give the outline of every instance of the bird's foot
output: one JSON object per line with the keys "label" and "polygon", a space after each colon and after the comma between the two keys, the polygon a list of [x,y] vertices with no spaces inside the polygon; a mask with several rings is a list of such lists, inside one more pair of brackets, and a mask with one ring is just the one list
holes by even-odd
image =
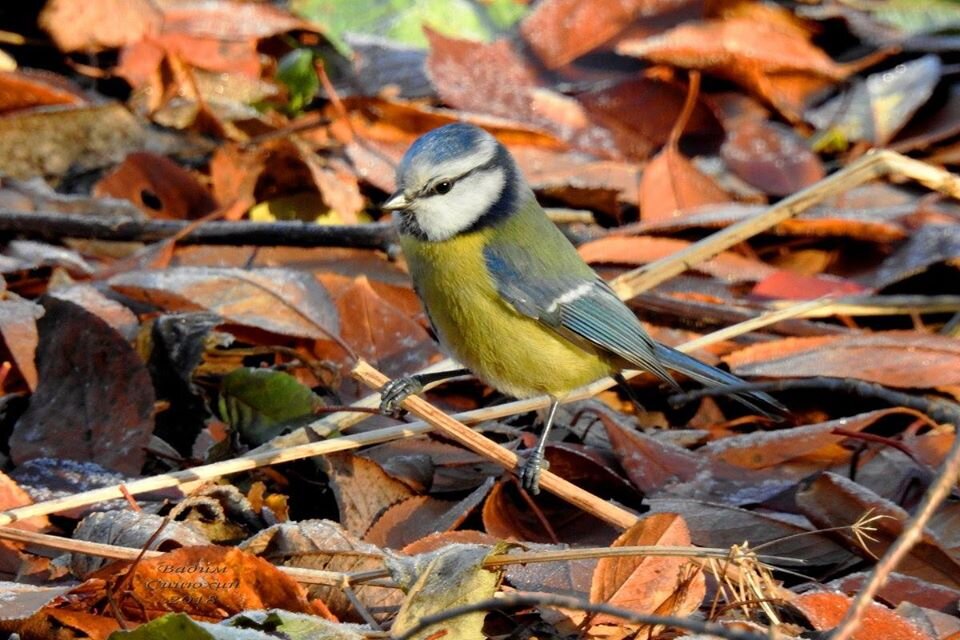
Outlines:
{"label": "bird's foot", "polygon": [[542,451],[535,449],[525,453],[525,460],[523,460],[519,473],[519,479],[522,488],[532,495],[538,495],[540,491],[539,484],[540,478],[542,471],[549,468],[549,462],[546,460]]}
{"label": "bird's foot", "polygon": [[410,396],[420,393],[423,389],[423,384],[414,376],[405,376],[388,381],[381,390],[380,412],[386,415],[395,416],[399,414],[401,410],[401,404]]}

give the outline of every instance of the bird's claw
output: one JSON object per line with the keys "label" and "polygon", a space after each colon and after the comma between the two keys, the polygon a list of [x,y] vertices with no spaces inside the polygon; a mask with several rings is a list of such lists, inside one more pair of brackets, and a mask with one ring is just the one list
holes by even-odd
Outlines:
{"label": "bird's claw", "polygon": [[386,415],[395,416],[400,412],[402,403],[410,396],[420,393],[423,389],[423,385],[416,377],[410,376],[406,376],[388,381],[381,390],[380,412]]}
{"label": "bird's claw", "polygon": [[533,495],[537,495],[540,493],[539,482],[542,471],[549,468],[549,462],[545,459],[542,451],[534,450],[527,453],[520,469],[519,478],[521,486],[524,490]]}

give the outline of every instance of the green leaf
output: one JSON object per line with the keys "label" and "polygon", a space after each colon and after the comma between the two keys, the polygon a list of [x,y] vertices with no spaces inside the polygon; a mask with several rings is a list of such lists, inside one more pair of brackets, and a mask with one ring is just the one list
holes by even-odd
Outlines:
{"label": "green leaf", "polygon": [[230,372],[222,379],[219,403],[220,415],[240,436],[247,444],[258,445],[265,443],[284,432],[303,425],[314,419],[316,409],[323,406],[323,401],[307,387],[288,374],[268,369],[240,368]]}
{"label": "green leaf", "polygon": [[344,39],[344,34],[349,32],[379,35],[398,42],[420,48],[427,48],[428,42],[421,27],[427,26],[449,37],[485,41],[494,39],[522,18],[527,9],[526,4],[517,0],[493,0],[489,2],[478,2],[471,0],[292,0],[291,9],[302,16],[323,25],[325,35],[342,53],[349,53],[349,48]]}
{"label": "green leaf", "polygon": [[855,7],[868,12],[878,21],[898,29],[904,36],[931,34],[960,28],[960,3],[955,0],[887,0],[882,2],[856,3]]}
{"label": "green leaf", "polygon": [[297,114],[318,95],[320,84],[314,65],[315,56],[311,50],[302,48],[292,50],[280,59],[276,76],[277,80],[286,86],[288,95],[287,112],[291,114]]}
{"label": "green leaf", "polygon": [[361,632],[363,628],[358,625],[332,622],[319,617],[279,610],[251,611],[238,614],[220,623],[232,627],[261,631],[271,634],[271,638],[284,638],[290,640],[362,640],[367,636]]}

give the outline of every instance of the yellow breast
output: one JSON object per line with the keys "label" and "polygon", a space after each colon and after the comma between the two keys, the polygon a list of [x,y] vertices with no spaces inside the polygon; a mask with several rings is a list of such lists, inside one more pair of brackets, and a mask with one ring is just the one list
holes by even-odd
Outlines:
{"label": "yellow breast", "polygon": [[561,397],[570,391],[612,373],[615,369],[593,349],[568,340],[536,320],[522,315],[500,297],[485,265],[483,251],[490,229],[460,235],[443,242],[424,242],[409,236],[402,236],[401,243],[416,288],[438,333],[441,343],[450,354],[485,382],[504,393],[520,398],[543,394]]}

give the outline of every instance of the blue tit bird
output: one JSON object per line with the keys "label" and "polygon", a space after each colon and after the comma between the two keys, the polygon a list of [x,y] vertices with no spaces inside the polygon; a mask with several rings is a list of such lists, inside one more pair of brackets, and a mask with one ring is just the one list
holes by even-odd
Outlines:
{"label": "blue tit bird", "polygon": [[[471,373],[501,392],[520,399],[547,394],[551,400],[541,438],[518,472],[523,488],[537,494],[545,444],[560,400],[574,389],[611,375],[623,384],[622,370],[634,368],[649,372],[677,388],[668,370],[674,370],[709,386],[740,384],[743,380],[652,340],[633,313],[585,262],[561,231],[548,219],[506,148],[487,132],[469,124],[457,123],[434,129],[416,140],[405,154],[397,170],[397,190],[382,207],[394,213],[400,242],[414,285],[444,350],[468,369],[395,379],[382,390],[381,410],[391,414],[408,395],[421,391],[424,384]],[[787,411],[777,400],[759,391],[732,394],[741,402],[762,413]]]}

